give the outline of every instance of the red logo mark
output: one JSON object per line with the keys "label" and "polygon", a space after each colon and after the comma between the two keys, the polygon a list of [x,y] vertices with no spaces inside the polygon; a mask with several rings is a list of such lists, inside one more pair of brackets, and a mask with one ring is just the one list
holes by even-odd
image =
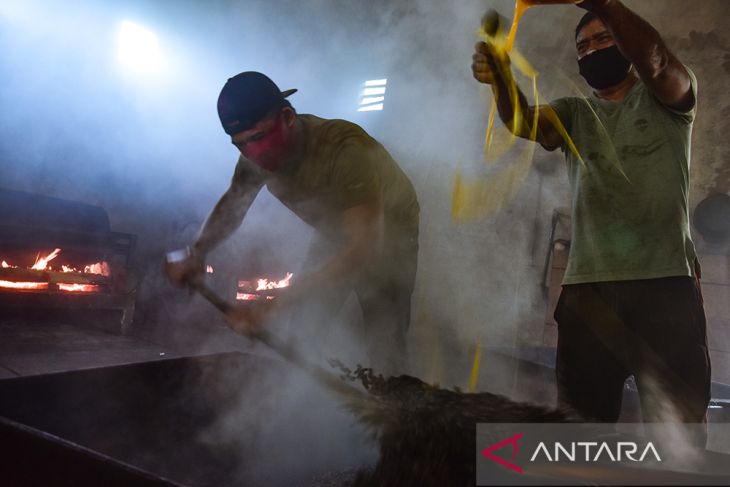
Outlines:
{"label": "red logo mark", "polygon": [[485,457],[505,467],[515,471],[518,473],[523,473],[522,468],[504,459],[493,454],[492,452],[501,448],[509,444],[513,446],[512,457],[513,461],[516,458],[518,450],[518,440],[522,439],[523,433],[518,433],[518,434],[494,444],[482,450],[481,454]]}

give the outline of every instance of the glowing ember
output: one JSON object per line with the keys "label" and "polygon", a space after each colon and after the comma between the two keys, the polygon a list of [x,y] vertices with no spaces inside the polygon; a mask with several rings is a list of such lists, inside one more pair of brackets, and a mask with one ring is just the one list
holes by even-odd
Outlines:
{"label": "glowing ember", "polygon": [[[263,298],[264,298],[264,296],[256,294],[244,293],[240,293],[240,292],[236,294],[236,300],[251,301],[259,300]],[[276,297],[272,296],[265,296],[266,301],[267,300],[272,300]]]}
{"label": "glowing ember", "polygon": [[57,283],[60,290],[68,292],[99,292],[99,286],[91,284],[64,283]]}
{"label": "glowing ember", "polygon": [[[53,273],[71,273],[103,276],[107,277],[111,275],[111,269],[107,262],[104,261],[84,266],[83,272],[69,265],[61,265],[61,272],[49,266],[49,262],[56,258],[61,253],[61,249],[57,248],[45,256],[37,255],[34,264],[30,267],[30,271],[46,271],[51,277],[45,274],[37,277],[49,281],[41,282],[16,281],[0,280],[0,288],[22,290],[56,290],[67,292],[99,292],[100,286],[95,284],[73,283],[58,283],[56,286],[51,284],[56,282],[57,276],[53,277]],[[0,264],[0,269],[17,269],[18,267],[10,264],[4,260]],[[7,277],[5,274],[15,272],[16,271],[8,271],[3,273],[3,277]]]}
{"label": "glowing ember", "polygon": [[277,281],[270,281],[265,278],[260,278],[256,280],[258,284],[256,290],[258,291],[275,289],[288,287],[290,285],[290,281],[293,275],[292,273],[287,273],[285,278],[281,280]]}
{"label": "glowing ember", "polygon": [[[248,301],[252,301],[264,299],[271,300],[276,297],[257,292],[283,288],[289,287],[293,274],[288,272],[284,278],[280,280],[270,280],[267,278],[258,278],[251,281],[243,280],[239,280],[238,283],[239,288],[244,290],[236,294],[236,300]],[[256,287],[254,290],[254,281],[256,283]]]}
{"label": "glowing ember", "polygon": [[48,283],[44,282],[16,282],[12,281],[0,280],[0,288],[16,289],[27,290],[43,290],[48,289]]}
{"label": "glowing ember", "polygon": [[109,265],[105,262],[100,262],[85,266],[83,273],[88,274],[93,274],[105,276],[110,276],[110,272]]}
{"label": "glowing ember", "polygon": [[34,264],[30,269],[37,270],[45,270],[47,266],[48,262],[54,259],[61,251],[61,249],[57,248],[47,256],[41,258],[39,253]]}
{"label": "glowing ember", "polygon": [[109,266],[106,262],[100,262],[85,266],[83,272],[73,267],[62,265],[62,272],[67,273],[78,273],[100,275],[104,276],[108,276],[111,274]]}

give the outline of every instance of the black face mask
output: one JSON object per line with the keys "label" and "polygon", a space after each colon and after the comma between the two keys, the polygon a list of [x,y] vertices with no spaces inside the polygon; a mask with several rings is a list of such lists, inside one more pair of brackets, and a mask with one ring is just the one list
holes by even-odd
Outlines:
{"label": "black face mask", "polygon": [[580,74],[585,78],[589,85],[596,89],[604,89],[618,84],[625,79],[629,71],[631,64],[621,53],[616,45],[610,47],[598,50],[578,60],[579,70]]}

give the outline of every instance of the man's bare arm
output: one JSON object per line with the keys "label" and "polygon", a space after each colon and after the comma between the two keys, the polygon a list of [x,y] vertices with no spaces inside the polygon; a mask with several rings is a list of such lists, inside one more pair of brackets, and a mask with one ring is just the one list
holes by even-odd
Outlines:
{"label": "man's bare arm", "polygon": [[216,245],[232,233],[240,224],[259,190],[262,185],[238,185],[234,182],[219,201],[205,223],[196,241],[191,247],[191,251],[184,259],[172,262],[166,258],[163,264],[163,272],[174,284],[182,286],[194,284],[202,279],[205,271],[205,255]]}
{"label": "man's bare arm", "polygon": [[263,184],[246,184],[238,185],[233,183],[220,199],[207,219],[193,246],[194,253],[201,256],[205,255],[214,247],[233,233],[239,227]]}
{"label": "man's bare arm", "polygon": [[240,334],[252,335],[258,327],[265,323],[270,315],[310,298],[315,294],[331,292],[364,271],[367,264],[382,250],[383,234],[383,207],[381,201],[358,205],[346,210],[342,218],[342,227],[344,235],[344,241],[336,254],[331,258],[317,271],[294,283],[275,299],[249,303],[237,307],[228,314],[229,326]]}
{"label": "man's bare arm", "polygon": [[611,33],[619,49],[627,59],[631,61],[640,77],[654,95],[665,105],[679,111],[688,111],[693,108],[695,101],[691,86],[691,78],[685,67],[669,50],[657,30],[641,17],[617,0],[585,0],[578,5],[598,15]]}
{"label": "man's bare arm", "polygon": [[[475,47],[475,52],[473,56],[472,70],[474,78],[481,82],[491,86],[497,105],[498,112],[501,120],[514,135],[531,140],[535,111],[539,108],[538,125],[535,140],[548,150],[553,150],[561,145],[562,138],[548,116],[545,115],[548,110],[553,111],[549,106],[541,106],[537,108],[528,104],[526,98],[514,80],[511,70],[509,59],[505,53],[497,54],[491,46],[484,42],[478,42]],[[518,106],[522,115],[520,123],[515,123],[515,106]],[[512,100],[510,93],[510,86],[516,87],[516,100]]]}

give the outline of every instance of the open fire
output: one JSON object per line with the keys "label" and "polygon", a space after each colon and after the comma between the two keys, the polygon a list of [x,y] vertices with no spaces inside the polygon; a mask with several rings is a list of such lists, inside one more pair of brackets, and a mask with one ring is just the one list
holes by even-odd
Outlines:
{"label": "open fire", "polygon": [[0,289],[8,289],[24,291],[55,291],[77,293],[92,293],[101,291],[100,283],[111,275],[110,268],[106,261],[97,262],[85,266],[80,270],[71,265],[61,264],[54,267],[51,263],[63,252],[60,248],[55,248],[52,252],[45,254],[37,254],[33,265],[29,267],[22,267],[9,263],[5,260],[0,261]]}
{"label": "open fire", "polygon": [[24,312],[34,310],[45,316],[91,317],[106,321],[113,316],[119,316],[120,332],[125,333],[131,325],[134,316],[136,289],[136,277],[130,265],[137,235],[112,231],[108,215],[103,208],[82,202],[0,188],[0,309]]}
{"label": "open fire", "polygon": [[277,296],[275,290],[289,287],[293,274],[288,271],[283,279],[277,280],[263,277],[252,280],[238,280],[238,286],[239,290],[236,295],[236,300],[249,301],[264,299],[273,299]]}

